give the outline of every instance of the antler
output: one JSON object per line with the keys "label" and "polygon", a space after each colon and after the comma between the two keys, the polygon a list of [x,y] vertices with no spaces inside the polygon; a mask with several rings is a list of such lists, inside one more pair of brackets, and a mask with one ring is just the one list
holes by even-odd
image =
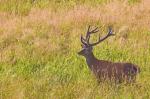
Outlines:
{"label": "antler", "polygon": [[81,34],[81,42],[85,45],[87,46],[91,44],[89,44],[90,34],[93,34],[99,31],[97,26],[95,29],[94,29],[90,31],[90,27],[92,26],[89,25],[86,35],[86,36],[85,40]]}
{"label": "antler", "polygon": [[106,39],[111,36],[116,35],[112,33],[114,32],[113,31],[111,27],[109,25],[108,30],[108,34],[102,38],[99,37],[99,40],[96,42],[92,44],[88,44],[91,46],[94,46],[98,44]]}
{"label": "antler", "polygon": [[112,28],[109,26],[108,29],[108,33],[105,37],[101,38],[99,36],[99,40],[96,42],[91,44],[89,43],[90,35],[91,34],[93,34],[99,31],[98,28],[99,27],[97,27],[91,31],[90,30],[90,26],[89,26],[87,31],[86,38],[85,40],[82,36],[81,34],[81,42],[86,46],[94,46],[98,44],[106,39],[110,36],[113,36],[114,35],[113,32]]}

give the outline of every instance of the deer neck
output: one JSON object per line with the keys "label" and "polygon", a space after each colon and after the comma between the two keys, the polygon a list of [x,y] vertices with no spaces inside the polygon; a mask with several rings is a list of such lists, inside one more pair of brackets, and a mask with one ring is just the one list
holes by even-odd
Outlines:
{"label": "deer neck", "polygon": [[86,60],[87,64],[89,67],[89,68],[93,68],[90,66],[94,65],[94,64],[97,60],[93,53],[89,54],[91,55],[86,56]]}

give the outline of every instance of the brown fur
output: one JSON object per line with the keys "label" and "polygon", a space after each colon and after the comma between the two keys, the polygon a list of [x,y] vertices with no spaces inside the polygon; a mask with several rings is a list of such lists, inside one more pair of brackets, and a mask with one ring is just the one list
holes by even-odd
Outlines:
{"label": "brown fur", "polygon": [[121,82],[125,81],[131,83],[129,82],[134,82],[136,80],[136,76],[140,71],[139,67],[133,64],[129,63],[115,63],[108,61],[103,60],[99,60],[94,57],[93,53],[90,54],[92,55],[86,56],[85,56],[87,63],[87,64],[92,72],[93,72],[97,79],[101,81],[102,80],[109,80],[117,82]]}

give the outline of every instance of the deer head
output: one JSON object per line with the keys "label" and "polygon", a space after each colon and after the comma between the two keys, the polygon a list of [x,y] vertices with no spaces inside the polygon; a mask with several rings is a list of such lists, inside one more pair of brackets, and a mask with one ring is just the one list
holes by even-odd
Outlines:
{"label": "deer head", "polygon": [[99,31],[97,26],[95,29],[91,30],[90,31],[90,26],[89,26],[86,34],[86,38],[83,38],[82,34],[81,37],[81,41],[82,45],[81,43],[82,49],[79,53],[78,51],[78,54],[86,57],[92,54],[93,45],[94,46],[95,46],[106,39],[110,36],[113,36],[114,35],[111,27],[109,25],[108,30],[108,31],[107,35],[102,38],[101,39],[99,35],[99,40],[98,41],[94,43],[90,43],[89,39],[90,41],[90,35],[98,32]]}

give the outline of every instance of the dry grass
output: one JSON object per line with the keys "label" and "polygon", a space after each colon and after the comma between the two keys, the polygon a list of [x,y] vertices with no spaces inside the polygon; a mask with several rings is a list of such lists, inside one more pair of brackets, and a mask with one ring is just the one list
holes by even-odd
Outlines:
{"label": "dry grass", "polygon": [[[92,6],[88,4],[77,4],[71,3],[72,7],[67,6],[63,9],[61,9],[65,6],[58,8],[53,9],[53,6],[48,6],[45,8],[39,8],[33,5],[28,13],[25,10],[25,15],[19,15],[15,13],[11,13],[6,11],[0,12],[0,99],[9,98],[19,99],[26,98],[79,98],[83,99],[88,98],[118,98],[118,99],[126,97],[130,98],[143,99],[141,98],[148,99],[150,94],[149,72],[150,70],[149,66],[150,64],[149,60],[150,58],[150,42],[149,32],[150,22],[150,0],[143,0],[140,2],[134,4],[130,4],[125,1],[121,1],[115,0],[105,3],[95,5],[97,6]],[[137,80],[137,84],[128,86],[122,85],[117,87],[104,83],[98,85],[91,74],[82,58],[77,56],[76,52],[80,50],[80,44],[79,37],[81,33],[83,34],[86,30],[86,28],[89,24],[98,25],[103,33],[102,36],[106,31],[106,27],[109,25],[113,25],[116,36],[101,44],[94,52],[96,56],[102,59],[113,61],[124,61],[131,62],[137,64],[141,67],[142,71]],[[95,40],[96,36],[92,39]]]}

